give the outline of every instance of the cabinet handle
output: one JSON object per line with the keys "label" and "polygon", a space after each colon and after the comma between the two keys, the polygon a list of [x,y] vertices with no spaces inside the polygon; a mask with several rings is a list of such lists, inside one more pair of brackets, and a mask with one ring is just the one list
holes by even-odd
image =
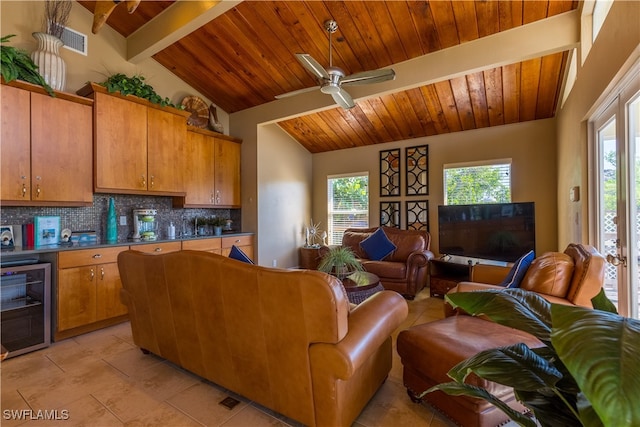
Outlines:
{"label": "cabinet handle", "polygon": [[154,186],[154,177],[152,174],[150,177],[150,187],[153,188]]}
{"label": "cabinet handle", "polygon": [[94,254],[92,257],[95,259],[99,259],[103,256],[100,254]]}
{"label": "cabinet handle", "polygon": [[220,202],[220,191],[218,190],[216,190],[216,197],[215,204],[219,204]]}
{"label": "cabinet handle", "polygon": [[26,197],[27,189],[25,184],[23,182],[22,187],[22,196],[23,198]]}
{"label": "cabinet handle", "polygon": [[240,243],[240,239],[236,239],[238,240],[235,240],[235,243]]}
{"label": "cabinet handle", "polygon": [[40,185],[38,184],[37,183],[36,192],[36,197],[39,198],[41,193]]}
{"label": "cabinet handle", "polygon": [[215,199],[214,192],[211,193],[210,201],[213,205],[215,203]]}
{"label": "cabinet handle", "polygon": [[104,269],[105,268],[101,267],[101,280],[104,280],[105,272],[104,273]]}
{"label": "cabinet handle", "polygon": [[93,280],[95,276],[94,270],[92,267],[90,270],[90,279]]}
{"label": "cabinet handle", "polygon": [[144,188],[146,188],[147,185],[145,175],[143,175],[145,174],[141,175],[141,186]]}
{"label": "cabinet handle", "polygon": [[158,247],[157,247],[153,250],[156,252],[161,252],[162,250],[162,248]]}

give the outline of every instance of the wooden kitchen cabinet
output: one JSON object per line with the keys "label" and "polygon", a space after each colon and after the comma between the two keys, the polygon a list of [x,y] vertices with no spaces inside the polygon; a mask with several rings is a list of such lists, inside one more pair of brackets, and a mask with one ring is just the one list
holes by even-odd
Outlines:
{"label": "wooden kitchen cabinet", "polygon": [[174,206],[191,208],[204,207],[208,208],[213,207],[238,208],[241,206],[240,191],[240,169],[241,141],[235,138],[198,128],[188,127],[184,156],[185,162],[185,183],[186,193],[184,200],[174,197]]}
{"label": "wooden kitchen cabinet", "polygon": [[128,246],[88,249],[60,252],[58,256],[58,272],[56,298],[55,339],[62,339],[88,332],[126,320],[127,308],[120,300],[120,290],[122,286],[117,265],[117,257],[120,252],[127,250]]}
{"label": "wooden kitchen cabinet", "polygon": [[109,94],[105,87],[91,83],[77,91],[79,95],[94,97],[94,144],[95,192],[108,193],[178,196],[184,196],[183,160],[186,135],[186,121],[189,113],[168,107],[162,107],[135,96],[123,96],[118,93]]}
{"label": "wooden kitchen cabinet", "polygon": [[0,199],[4,206],[91,206],[93,202],[92,181],[92,100],[56,91],[56,98],[50,96],[40,87],[21,82],[13,82],[2,87],[2,127],[1,143],[2,155]]}
{"label": "wooden kitchen cabinet", "polygon": [[230,252],[233,245],[237,246],[240,249],[251,259],[254,260],[253,245],[253,235],[244,235],[240,236],[230,236],[221,238],[221,251],[223,256],[228,256]]}
{"label": "wooden kitchen cabinet", "polygon": [[212,252],[212,253],[221,254],[221,244],[222,238],[218,237],[216,238],[207,238],[190,240],[186,240],[182,242],[182,250],[194,250]]}
{"label": "wooden kitchen cabinet", "polygon": [[174,241],[170,242],[156,242],[140,244],[132,245],[130,249],[146,253],[161,254],[179,251],[182,249],[182,245],[180,241]]}

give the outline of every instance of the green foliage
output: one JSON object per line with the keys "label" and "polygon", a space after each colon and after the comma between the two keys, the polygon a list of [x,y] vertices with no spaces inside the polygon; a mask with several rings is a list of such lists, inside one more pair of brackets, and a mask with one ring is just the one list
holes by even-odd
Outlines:
{"label": "green foliage", "polygon": [[[21,80],[30,83],[42,86],[50,96],[55,97],[53,90],[45,81],[42,76],[38,73],[38,67],[31,59],[28,53],[24,50],[9,46],[3,44],[0,48],[1,64],[1,70],[2,76],[7,83],[14,80]],[[0,43],[5,43],[11,38],[15,36],[14,34],[5,36],[0,39]]]}
{"label": "green foliage", "polygon": [[481,166],[477,167],[470,167],[446,169],[446,196],[448,205],[454,205],[476,203],[493,203],[510,202],[511,198],[510,191],[510,187],[504,183],[501,174],[501,168],[488,166]]}
{"label": "green foliage", "polygon": [[333,209],[336,210],[364,210],[368,209],[368,177],[345,177],[343,178],[333,179],[332,181],[333,189],[332,187],[334,204]]}
{"label": "green foliage", "polygon": [[163,98],[154,91],[153,87],[144,82],[145,78],[139,74],[132,77],[127,76],[121,73],[111,75],[106,81],[99,83],[102,86],[106,87],[109,93],[119,92],[123,95],[133,95],[147,100],[153,103],[163,106],[168,106],[180,109],[184,109],[184,107],[174,105],[169,98]]}
{"label": "green foliage", "polygon": [[318,266],[318,270],[321,271],[338,276],[338,277],[346,275],[351,272],[356,271],[362,271],[363,267],[356,257],[353,251],[348,247],[339,246],[337,247],[332,247],[322,258]]}
{"label": "green foliage", "polygon": [[484,399],[494,404],[522,426],[536,426],[535,422],[512,411],[485,390],[464,384],[464,380],[470,373],[513,388],[516,398],[530,409],[541,426],[562,426],[573,425],[596,426],[640,426],[640,366],[637,362],[637,355],[640,351],[640,321],[619,316],[602,290],[592,301],[595,309],[549,303],[536,294],[519,289],[505,289],[452,294],[445,296],[451,304],[473,315],[484,314],[495,322],[531,333],[543,342],[546,346],[531,349],[522,343],[481,352],[457,365],[448,373],[454,382],[437,385],[422,394],[437,390],[456,395],[462,394]]}

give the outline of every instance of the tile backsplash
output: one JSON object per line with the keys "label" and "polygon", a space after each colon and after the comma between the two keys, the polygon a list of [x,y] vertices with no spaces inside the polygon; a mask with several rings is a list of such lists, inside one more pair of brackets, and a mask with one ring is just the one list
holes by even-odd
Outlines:
{"label": "tile backsplash", "polygon": [[[232,220],[232,227],[234,231],[240,231],[241,217],[241,209],[190,209],[172,208],[172,197],[145,196],[106,194],[94,194],[93,206],[89,207],[7,207],[3,206],[0,212],[0,225],[19,225],[33,222],[33,216],[60,216],[61,222],[61,229],[68,228],[73,231],[80,231],[91,230],[96,232],[100,243],[104,242],[106,233],[107,210],[110,196],[114,198],[118,228],[118,241],[125,241],[133,235],[133,209],[157,209],[159,239],[165,239],[168,226],[172,221],[175,226],[176,237],[187,236],[192,236],[194,232],[193,219],[197,217],[210,217],[214,216]],[[126,216],[127,225],[120,225],[120,216]]]}

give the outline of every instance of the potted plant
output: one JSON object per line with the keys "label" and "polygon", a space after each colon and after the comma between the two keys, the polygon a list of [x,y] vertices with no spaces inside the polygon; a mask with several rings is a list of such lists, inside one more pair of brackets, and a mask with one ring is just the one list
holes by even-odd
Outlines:
{"label": "potted plant", "polygon": [[[595,309],[557,304],[551,304],[537,294],[519,289],[505,289],[450,294],[445,297],[451,304],[473,315],[483,314],[495,322],[527,332],[537,337],[546,346],[532,349],[522,343],[481,352],[453,367],[447,374],[455,381],[434,386],[421,395],[438,390],[454,395],[465,395],[483,399],[493,404],[522,426],[560,426],[573,425],[596,426],[623,426],[640,425],[640,365],[637,360],[640,349],[640,321],[617,315],[615,308],[602,292],[592,300]],[[535,420],[512,409],[485,389],[463,383],[471,372],[481,377],[513,388],[516,398],[532,411]]]}
{"label": "potted plant", "polygon": [[318,270],[331,274],[342,280],[347,276],[354,271],[362,271],[363,269],[362,265],[357,258],[351,248],[344,246],[337,246],[329,249],[327,253],[322,258],[318,266]]}
{"label": "potted plant", "polygon": [[153,103],[163,106],[168,106],[179,109],[183,109],[182,105],[178,106],[174,105],[168,97],[163,98],[155,92],[153,87],[144,82],[145,78],[141,75],[135,75],[131,77],[121,73],[110,75],[104,82],[98,84],[106,88],[109,93],[119,92],[123,95],[133,95],[147,100]]}
{"label": "potted plant", "polygon": [[42,86],[51,96],[55,96],[52,89],[38,72],[38,66],[35,64],[26,51],[14,47],[3,45],[11,38],[16,36],[12,33],[11,35],[3,36],[0,40],[3,44],[0,48],[1,56],[1,70],[2,76],[7,83],[17,79],[30,83]]}
{"label": "potted plant", "polygon": [[219,217],[214,217],[210,220],[210,224],[213,226],[215,236],[218,236],[222,234],[222,230],[223,226],[225,226],[227,221],[225,218]]}

